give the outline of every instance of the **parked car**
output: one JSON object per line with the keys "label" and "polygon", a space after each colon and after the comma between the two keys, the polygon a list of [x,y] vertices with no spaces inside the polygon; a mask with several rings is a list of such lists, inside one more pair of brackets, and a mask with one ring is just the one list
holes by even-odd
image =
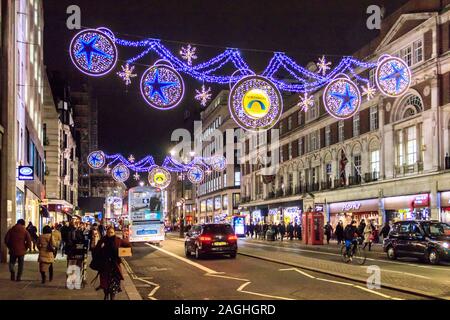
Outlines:
{"label": "parked car", "polygon": [[198,259],[207,254],[224,254],[228,255],[232,258],[236,257],[238,247],[237,244],[237,237],[231,225],[229,224],[202,224],[200,225],[195,225],[186,233],[185,242],[185,255],[188,257],[194,254],[197,259]]}
{"label": "parked car", "polygon": [[388,236],[384,241],[383,248],[389,259],[393,260],[399,257],[415,257],[433,264],[437,264],[442,260],[450,260],[450,253],[449,249],[450,237],[450,225],[436,221],[422,221],[415,220],[411,221],[401,221],[394,223]]}

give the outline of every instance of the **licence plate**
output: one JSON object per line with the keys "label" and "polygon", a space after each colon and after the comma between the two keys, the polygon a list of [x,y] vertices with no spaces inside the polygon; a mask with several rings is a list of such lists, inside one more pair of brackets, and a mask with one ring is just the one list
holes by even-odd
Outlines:
{"label": "licence plate", "polygon": [[225,246],[228,244],[225,242],[214,242],[213,245],[218,246]]}

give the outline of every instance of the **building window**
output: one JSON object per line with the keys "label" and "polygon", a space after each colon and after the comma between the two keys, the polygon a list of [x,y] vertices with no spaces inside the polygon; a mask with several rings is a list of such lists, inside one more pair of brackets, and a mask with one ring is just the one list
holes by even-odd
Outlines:
{"label": "building window", "polygon": [[279,150],[279,153],[280,163],[284,162],[283,161],[283,149],[282,146]]}
{"label": "building window", "polygon": [[369,70],[369,83],[371,87],[375,86],[375,74],[376,68],[372,68],[374,69]]}
{"label": "building window", "polygon": [[422,39],[420,39],[415,41],[407,46],[403,48],[394,55],[395,56],[402,58],[409,65],[407,66],[411,66],[423,61],[423,43]]}
{"label": "building window", "polygon": [[233,209],[237,209],[240,203],[240,193],[233,193],[232,198],[233,205]]}
{"label": "building window", "polygon": [[317,98],[314,102],[314,104],[307,110],[306,115],[306,122],[309,122],[315,120],[317,117],[318,119],[319,111],[319,98]]}
{"label": "building window", "polygon": [[227,175],[225,172],[223,175],[223,185],[225,189],[227,186]]}
{"label": "building window", "polygon": [[292,159],[292,143],[289,143],[288,146],[288,154],[289,160]]}
{"label": "building window", "polygon": [[404,60],[407,64],[409,66],[413,65],[412,64],[412,49],[411,45],[400,50],[400,58]]}
{"label": "building window", "polygon": [[416,129],[414,126],[407,128],[406,132],[407,134],[407,147],[406,151],[407,161],[407,165],[412,165],[416,163],[417,159],[417,144],[416,133]]}
{"label": "building window", "polygon": [[289,116],[288,119],[288,130],[290,131],[292,128],[292,116]]}
{"label": "building window", "polygon": [[284,122],[280,121],[279,126],[280,135],[283,134],[283,123]]}
{"label": "building window", "polygon": [[317,150],[317,136],[316,132],[314,132],[310,134],[310,151],[314,151]]}
{"label": "building window", "polygon": [[356,113],[353,117],[353,136],[355,137],[359,136],[360,128],[360,117],[359,113]]}
{"label": "building window", "polygon": [[370,157],[370,171],[373,175],[374,173],[378,174],[380,170],[380,152],[379,150],[375,150],[371,152]]}
{"label": "building window", "polygon": [[418,40],[413,43],[414,55],[414,60],[413,58],[414,64],[415,64],[423,61],[423,43],[421,39],[419,40]]}
{"label": "building window", "polygon": [[297,117],[298,117],[297,122],[298,120],[298,126],[300,126],[302,121],[302,111],[299,111]]}
{"label": "building window", "polygon": [[356,155],[353,160],[354,164],[354,176],[356,177],[360,177],[361,173],[361,155]]}
{"label": "building window", "polygon": [[330,146],[331,142],[331,130],[330,126],[326,126],[325,131],[325,146]]}
{"label": "building window", "polygon": [[303,140],[301,136],[298,140],[298,155],[301,156],[302,156],[303,152]]}
{"label": "building window", "polygon": [[378,128],[378,106],[375,105],[370,107],[370,129],[371,131],[379,129]]}
{"label": "building window", "polygon": [[338,136],[339,142],[343,142],[344,140],[344,121],[339,121],[338,124]]}
{"label": "building window", "polygon": [[402,166],[404,163],[404,155],[403,151],[404,147],[403,137],[403,133],[401,130],[397,132],[397,162],[399,166]]}
{"label": "building window", "polygon": [[239,171],[236,171],[234,174],[234,186],[240,186],[241,184],[241,175]]}
{"label": "building window", "polygon": [[326,174],[327,182],[330,182],[332,179],[332,165],[331,163],[327,163],[325,169],[326,167]]}

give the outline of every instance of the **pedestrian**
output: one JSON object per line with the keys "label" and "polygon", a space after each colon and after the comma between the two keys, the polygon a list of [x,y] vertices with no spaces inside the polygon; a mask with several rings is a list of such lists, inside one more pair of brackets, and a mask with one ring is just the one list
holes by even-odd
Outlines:
{"label": "pedestrian", "polygon": [[254,231],[255,227],[253,223],[251,222],[249,227],[250,229],[250,236],[253,240]]}
{"label": "pedestrian", "polygon": [[301,224],[298,224],[296,228],[296,235],[298,239],[298,240],[302,240],[302,231]]}
{"label": "pedestrian", "polygon": [[38,238],[37,232],[37,228],[33,225],[31,221],[30,221],[26,229],[30,235],[33,246],[34,247],[32,249],[30,248],[30,252],[33,249],[34,252],[36,252],[36,246]]}
{"label": "pedestrian", "polygon": [[121,259],[118,254],[119,248],[122,247],[131,247],[130,243],[116,236],[115,233],[114,227],[108,227],[106,236],[101,238],[96,247],[94,253],[95,259],[102,259],[102,266],[99,272],[100,278],[100,287],[104,292],[104,300],[114,300],[116,294],[122,291],[120,285],[120,281],[124,279],[122,274],[121,263]]}
{"label": "pedestrian", "polygon": [[54,252],[56,247],[56,243],[53,237],[52,230],[50,226],[45,226],[42,233],[39,237],[37,242],[37,246],[39,250],[39,255],[38,259],[39,265],[39,269],[41,276],[41,282],[43,285],[46,281],[46,272],[50,273],[49,274],[49,281],[51,282],[53,279],[53,274]]}
{"label": "pedestrian", "polygon": [[54,257],[56,258],[58,250],[60,247],[62,239],[62,235],[60,231],[58,229],[56,224],[52,231],[52,236],[53,240],[55,243]]}
{"label": "pedestrian", "polygon": [[330,226],[330,222],[327,222],[327,223],[324,228],[324,232],[326,237],[327,244],[329,244],[331,236],[333,232],[333,229],[331,225]]}
{"label": "pedestrian", "polygon": [[337,225],[335,230],[335,234],[338,244],[339,245],[340,245],[344,238],[344,233],[343,222],[341,221],[339,221]]}
{"label": "pedestrian", "polygon": [[62,238],[61,245],[61,253],[63,257],[65,252],[68,240],[69,228],[69,222],[65,221],[63,225],[60,230],[61,234],[61,240]]}
{"label": "pedestrian", "polygon": [[372,224],[373,223],[369,223],[365,226],[364,233],[364,244],[363,249],[365,249],[368,244],[369,250],[370,252],[373,239],[373,235],[374,227]]}
{"label": "pedestrian", "polygon": [[269,224],[265,223],[263,225],[263,239],[266,240],[266,234],[268,229],[268,225]]}
{"label": "pedestrian", "polygon": [[[346,226],[344,230],[344,237],[346,248],[346,255],[348,256],[354,240],[355,239],[355,235],[357,235],[357,231],[356,222],[355,220],[352,220],[351,223]],[[350,259],[351,261],[351,256]]]}
{"label": "pedestrian", "polygon": [[389,222],[386,222],[382,229],[381,230],[379,234],[383,237],[383,240],[388,237],[390,231],[390,227]]}
{"label": "pedestrian", "polygon": [[279,230],[281,241],[283,241],[286,231],[286,228],[284,222],[279,225]]}
{"label": "pedestrian", "polygon": [[366,220],[362,219],[357,229],[357,233],[359,237],[363,237],[364,236],[364,232],[366,225],[365,221]]}
{"label": "pedestrian", "polygon": [[94,223],[90,231],[89,236],[90,245],[89,246],[91,251],[93,251],[97,245],[98,242],[101,238],[100,234],[98,230],[98,226],[97,223]]}
{"label": "pedestrian", "polygon": [[287,230],[290,240],[293,240],[294,236],[294,225],[293,227],[292,223],[291,221],[288,225]]}
{"label": "pedestrian", "polygon": [[[23,271],[24,263],[24,256],[27,250],[31,249],[31,245],[32,241],[29,232],[25,228],[25,222],[23,219],[19,219],[16,225],[11,228],[6,234],[4,240],[6,245],[9,250],[10,259],[9,262],[9,268],[11,276],[11,281],[21,281]],[[17,278],[15,272],[15,268],[16,260],[18,263],[18,267]]]}
{"label": "pedestrian", "polygon": [[101,237],[104,237],[105,235],[105,229],[104,225],[100,222],[99,226],[98,227],[99,232]]}

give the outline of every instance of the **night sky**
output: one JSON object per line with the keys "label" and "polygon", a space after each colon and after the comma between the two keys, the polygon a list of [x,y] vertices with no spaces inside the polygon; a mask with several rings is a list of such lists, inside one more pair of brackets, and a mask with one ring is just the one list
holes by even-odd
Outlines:
{"label": "night sky", "polygon": [[[271,57],[270,51],[283,51],[304,65],[324,54],[334,61],[339,59],[338,55],[350,55],[377,35],[379,31],[366,29],[366,8],[372,4],[384,5],[388,15],[407,1],[377,0],[336,1],[286,0],[140,0],[81,0],[44,0],[45,18],[45,63],[49,71],[60,71],[69,81],[73,89],[85,83],[92,85],[99,104],[99,147],[108,153],[134,154],[138,158],[147,154],[153,154],[159,162],[168,153],[171,133],[176,128],[191,126],[194,118],[198,120],[201,107],[193,97],[201,84],[182,74],[186,85],[185,99],[176,109],[165,111],[154,110],[147,105],[140,96],[138,83],[145,66],[136,66],[138,76],[127,90],[121,79],[116,76],[116,70],[101,78],[90,78],[81,73],[72,65],[68,52],[70,40],[77,31],[66,29],[66,7],[76,3],[81,9],[83,27],[108,27],[122,38],[136,40],[141,36],[197,44],[197,62],[202,62],[223,51],[222,47],[240,48],[243,57],[253,70],[263,70]],[[119,59],[125,60],[141,51],[119,47]],[[176,54],[183,44],[175,42],[162,42]],[[139,62],[148,66],[158,58],[151,54]],[[215,93],[229,86],[212,86]],[[184,121],[185,110],[190,110],[190,118]],[[119,60],[116,69],[124,62]]]}

